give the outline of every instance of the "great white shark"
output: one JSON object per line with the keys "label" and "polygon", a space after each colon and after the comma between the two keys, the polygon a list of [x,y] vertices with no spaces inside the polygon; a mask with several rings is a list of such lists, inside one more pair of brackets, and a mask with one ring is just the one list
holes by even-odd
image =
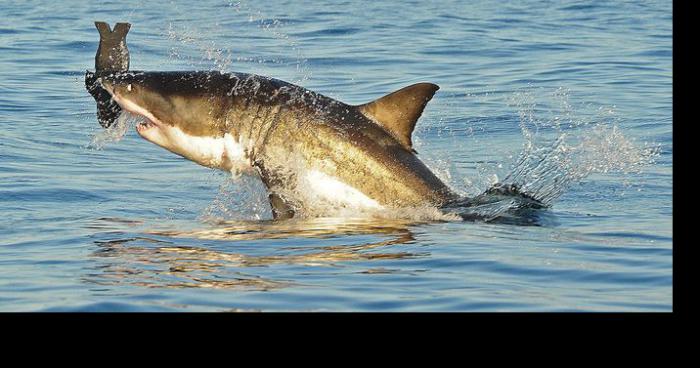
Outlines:
{"label": "great white shark", "polygon": [[[525,207],[542,207],[540,202],[520,192],[516,186],[497,185],[477,197],[469,198],[458,195],[434,174],[417,156],[412,141],[412,134],[419,118],[439,87],[435,84],[426,82],[410,85],[364,104],[351,105],[281,80],[252,74],[211,71],[158,72],[130,71],[119,56],[104,56],[105,48],[96,55],[96,73],[86,73],[86,85],[98,103],[98,115],[103,126],[109,126],[121,110],[142,117],[143,121],[136,126],[137,133],[146,140],[201,165],[238,174],[259,176],[267,189],[274,219],[289,218],[299,214],[319,215],[327,208],[379,209],[467,207],[495,201],[505,196],[519,199]],[[121,41],[96,21],[101,34],[101,42],[124,55],[127,26],[122,26]]]}
{"label": "great white shark", "polygon": [[99,77],[99,83],[122,109],[146,119],[135,127],[141,137],[172,152],[204,166],[238,173],[259,175],[269,192],[274,218],[290,217],[299,211],[317,212],[310,206],[327,205],[371,208],[432,206],[439,207],[460,199],[418,159],[412,145],[411,135],[417,120],[427,103],[438,89],[437,85],[429,83],[414,84],[364,105],[353,106],[280,80],[250,74],[207,72],[132,72],[111,74]]}

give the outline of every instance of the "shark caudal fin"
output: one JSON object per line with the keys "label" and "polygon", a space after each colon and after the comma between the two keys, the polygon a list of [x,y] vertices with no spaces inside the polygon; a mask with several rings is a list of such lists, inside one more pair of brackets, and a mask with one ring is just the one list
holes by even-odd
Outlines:
{"label": "shark caudal fin", "polygon": [[397,139],[406,150],[414,152],[412,144],[411,136],[417,121],[421,115],[426,105],[432,98],[434,94],[440,87],[431,83],[420,83],[405,87],[369,103],[357,106],[357,107],[362,114],[374,121]]}
{"label": "shark caudal fin", "polygon": [[505,199],[512,199],[517,201],[518,208],[541,209],[547,207],[546,205],[536,198],[525,192],[516,184],[507,184],[497,183],[481,194],[468,200],[471,205],[476,205],[493,202]]}
{"label": "shark caudal fin", "polygon": [[505,184],[497,183],[483,193],[471,198],[465,197],[456,200],[442,206],[442,209],[460,216],[465,220],[476,221],[482,221],[529,225],[535,224],[536,217],[531,216],[535,211],[549,207],[536,198],[527,193],[523,192],[519,186],[515,184]]}

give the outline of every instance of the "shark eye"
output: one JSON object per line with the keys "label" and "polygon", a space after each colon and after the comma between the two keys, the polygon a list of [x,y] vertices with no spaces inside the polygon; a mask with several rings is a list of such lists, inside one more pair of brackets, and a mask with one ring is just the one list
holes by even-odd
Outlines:
{"label": "shark eye", "polygon": [[127,86],[127,91],[131,91],[132,90],[132,86],[133,85],[129,84]]}

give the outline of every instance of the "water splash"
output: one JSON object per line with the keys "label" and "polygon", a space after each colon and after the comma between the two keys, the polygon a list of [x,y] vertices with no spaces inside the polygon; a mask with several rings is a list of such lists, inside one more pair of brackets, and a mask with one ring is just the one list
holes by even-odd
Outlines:
{"label": "water splash", "polygon": [[236,1],[229,4],[238,14],[248,14],[248,22],[257,24],[259,29],[266,33],[271,35],[273,38],[285,43],[286,47],[292,50],[296,56],[294,65],[297,77],[292,79],[292,83],[301,84],[305,81],[311,78],[312,74],[308,64],[308,60],[302,51],[297,40],[283,30],[284,23],[278,19],[268,19],[260,10],[254,10],[243,1]]}
{"label": "water splash", "polygon": [[246,220],[266,220],[272,218],[271,208],[269,203],[266,189],[259,178],[247,175],[242,175],[234,176],[224,172],[225,178],[220,185],[218,193],[212,202],[202,213],[199,218],[203,222],[216,223],[221,221]]}
{"label": "water splash", "polygon": [[122,112],[113,125],[108,128],[98,131],[92,138],[90,142],[87,146],[88,149],[101,150],[107,145],[112,143],[119,142],[124,136],[129,128],[134,126],[146,118],[123,111]]}
{"label": "water splash", "polygon": [[519,185],[521,190],[549,206],[568,189],[593,173],[621,173],[626,176],[641,173],[644,167],[652,165],[660,153],[660,147],[649,143],[641,144],[624,134],[614,108],[599,107],[597,112],[588,118],[584,110],[592,106],[588,105],[581,108],[581,114],[569,103],[569,90],[561,88],[553,93],[554,106],[549,109],[550,117],[543,119],[537,116],[542,108],[536,104],[533,92],[519,92],[512,96],[511,103],[519,108],[520,127],[525,140],[522,151],[502,181]]}
{"label": "water splash", "polygon": [[[202,39],[212,34],[212,29],[186,24],[174,25],[171,21],[163,35],[176,43],[169,48],[169,59],[184,61],[191,67],[198,69],[218,70],[223,72],[230,71],[231,65],[235,62],[284,65],[289,54],[295,54],[293,64],[294,70],[293,75],[290,79],[292,83],[300,84],[311,78],[312,73],[308,65],[308,61],[301,49],[297,40],[284,31],[285,23],[278,19],[268,17],[261,11],[256,9],[242,1],[228,2],[227,8],[234,12],[234,16],[244,17],[249,25],[256,26],[245,33],[253,34],[257,32],[262,32],[265,39],[270,39],[280,43],[282,47],[271,48],[270,52],[279,53],[279,57],[261,56],[253,57],[241,56],[241,52],[210,39]],[[203,27],[214,27],[215,33],[224,33],[231,32],[218,22],[214,22]],[[197,50],[192,55],[184,49],[193,47]],[[226,44],[230,43],[227,38]]]}
{"label": "water splash", "polygon": [[[480,103],[500,103],[504,101],[515,108],[518,114],[517,119],[493,117],[478,117],[469,120],[467,126],[461,127],[442,122],[460,118],[456,116],[441,117],[437,130],[438,136],[445,135],[456,144],[464,144],[465,134],[472,146],[483,146],[485,142],[491,147],[489,155],[469,161],[476,173],[465,177],[448,163],[444,163],[444,155],[426,161],[429,167],[460,194],[472,198],[478,196],[481,200],[475,202],[461,201],[444,211],[458,214],[464,218],[488,221],[507,219],[531,219],[545,215],[532,212],[529,197],[549,207],[573,186],[580,183],[594,174],[623,175],[622,181],[625,188],[636,186],[639,192],[643,184],[640,180],[643,170],[653,164],[661,152],[660,145],[647,142],[640,142],[627,134],[624,128],[625,122],[618,115],[614,106],[597,105],[592,103],[575,104],[570,101],[571,92],[563,87],[551,92],[529,86],[514,93],[479,94]],[[499,144],[503,139],[512,140],[503,126],[513,123],[518,125],[523,143],[519,150],[512,151],[509,144]],[[516,192],[526,196],[477,195],[503,184],[516,184]],[[441,173],[448,167],[449,174]],[[450,106],[450,100],[442,103]],[[464,94],[452,96],[462,98]],[[454,111],[455,107],[444,111]]]}

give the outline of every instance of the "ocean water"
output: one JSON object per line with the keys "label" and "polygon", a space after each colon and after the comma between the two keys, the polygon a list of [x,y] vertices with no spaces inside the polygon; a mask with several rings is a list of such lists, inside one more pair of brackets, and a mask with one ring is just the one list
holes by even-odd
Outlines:
{"label": "ocean water", "polygon": [[[0,188],[0,311],[671,311],[673,307],[672,182],[672,1],[524,1],[520,2],[406,1],[351,1],[197,1],[130,1],[0,2]],[[238,178],[191,163],[140,138],[129,124],[106,131],[97,124],[94,101],[84,88],[84,70],[93,68],[99,36],[93,21],[131,22],[128,40],[132,70],[217,70],[255,73],[289,81],[348,103],[365,103],[411,83],[429,81],[441,87],[420,118],[413,138],[420,158],[456,191],[475,196],[497,181],[516,182],[552,204],[530,224],[454,221],[435,216],[343,217],[272,221],[262,185],[254,178]]]}

